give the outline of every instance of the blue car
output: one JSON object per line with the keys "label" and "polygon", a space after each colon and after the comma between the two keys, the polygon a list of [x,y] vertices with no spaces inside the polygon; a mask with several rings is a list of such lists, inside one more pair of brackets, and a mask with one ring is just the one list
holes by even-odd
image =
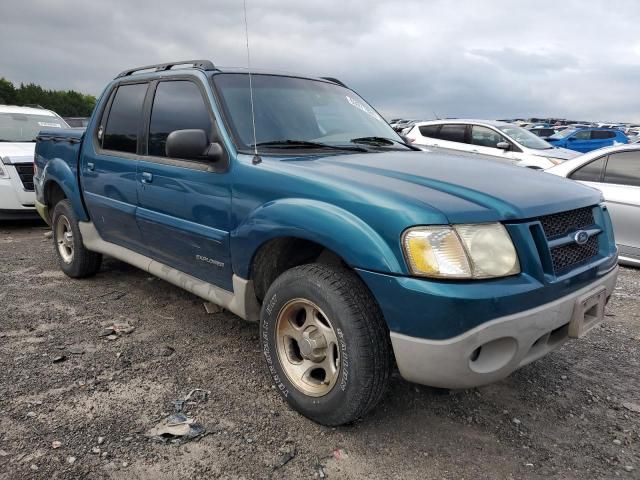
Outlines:
{"label": "blue car", "polygon": [[566,129],[546,139],[547,142],[555,146],[569,149],[585,153],[605,147],[621,144],[628,144],[628,137],[622,132],[616,129],[598,128],[582,128],[580,129]]}

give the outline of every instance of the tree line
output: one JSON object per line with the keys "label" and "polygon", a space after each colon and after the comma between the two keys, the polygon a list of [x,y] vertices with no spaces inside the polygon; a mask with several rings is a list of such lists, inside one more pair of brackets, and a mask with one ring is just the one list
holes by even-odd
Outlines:
{"label": "tree line", "polygon": [[60,90],[45,90],[40,86],[33,83],[25,84],[21,83],[19,87],[14,86],[12,82],[4,78],[0,78],[0,104],[24,106],[34,106],[38,105],[46,109],[51,110],[64,117],[87,117],[91,114],[96,102],[96,98],[91,95],[87,95],[71,90],[64,91]]}

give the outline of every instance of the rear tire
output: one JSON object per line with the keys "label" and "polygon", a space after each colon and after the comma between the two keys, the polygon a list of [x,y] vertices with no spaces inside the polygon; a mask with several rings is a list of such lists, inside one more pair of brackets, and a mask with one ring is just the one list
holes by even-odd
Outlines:
{"label": "rear tire", "polygon": [[94,275],[99,271],[103,255],[86,249],[83,243],[77,217],[68,199],[64,199],[57,203],[54,208],[52,218],[52,225],[54,244],[54,250],[57,257],[60,267],[65,274],[72,278],[82,278]]}
{"label": "rear tire", "polygon": [[260,329],[263,351],[269,372],[278,391],[295,410],[321,424],[335,426],[351,422],[363,416],[377,404],[382,397],[387,385],[392,362],[389,334],[381,312],[370,292],[355,273],[345,268],[320,264],[309,264],[292,268],[279,276],[269,288],[262,307]]}

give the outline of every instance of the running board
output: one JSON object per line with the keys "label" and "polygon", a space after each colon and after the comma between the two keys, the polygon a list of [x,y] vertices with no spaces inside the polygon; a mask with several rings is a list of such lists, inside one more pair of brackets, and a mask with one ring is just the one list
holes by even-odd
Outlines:
{"label": "running board", "polygon": [[260,306],[255,295],[252,281],[244,279],[234,274],[232,278],[233,292],[228,291],[214,285],[201,280],[128,249],[103,240],[92,222],[78,222],[84,246],[91,251],[105,254],[132,265],[228,310],[245,320],[258,322],[260,314]]}

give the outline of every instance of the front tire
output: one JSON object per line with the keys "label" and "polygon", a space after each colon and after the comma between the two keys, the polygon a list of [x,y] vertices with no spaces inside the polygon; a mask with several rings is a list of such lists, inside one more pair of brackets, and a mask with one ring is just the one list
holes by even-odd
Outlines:
{"label": "front tire", "polygon": [[54,250],[57,257],[61,270],[68,276],[72,278],[82,278],[91,276],[96,274],[100,268],[102,258],[101,254],[86,249],[83,243],[77,217],[68,199],[59,201],[54,208],[52,218],[52,225],[54,244]]}
{"label": "front tire", "polygon": [[269,372],[279,392],[295,410],[318,423],[333,426],[351,422],[363,416],[379,402],[387,386],[391,365],[389,334],[380,309],[368,290],[355,273],[344,268],[319,264],[309,264],[290,269],[278,277],[270,287],[262,305],[260,331],[263,351]]}

